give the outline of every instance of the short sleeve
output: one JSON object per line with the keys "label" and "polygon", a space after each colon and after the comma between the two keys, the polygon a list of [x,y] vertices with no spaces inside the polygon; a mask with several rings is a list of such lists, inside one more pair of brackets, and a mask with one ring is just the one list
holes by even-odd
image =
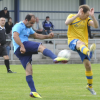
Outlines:
{"label": "short sleeve", "polygon": [[90,21],[92,21],[88,16],[88,22],[87,22],[89,26]]}
{"label": "short sleeve", "polygon": [[35,32],[31,27],[30,30],[30,34],[34,34]]}
{"label": "short sleeve", "polygon": [[69,14],[66,20],[72,18],[73,14]]}
{"label": "short sleeve", "polygon": [[16,32],[20,34],[22,29],[21,25],[19,23],[15,25],[14,26],[12,30],[12,33]]}

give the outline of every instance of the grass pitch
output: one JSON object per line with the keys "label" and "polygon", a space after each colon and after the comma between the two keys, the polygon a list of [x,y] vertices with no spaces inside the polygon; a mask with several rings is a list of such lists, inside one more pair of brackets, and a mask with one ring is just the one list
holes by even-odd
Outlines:
{"label": "grass pitch", "polygon": [[[42,100],[100,100],[100,64],[92,64],[92,68],[94,75],[94,80],[93,85],[94,89],[97,93],[97,95],[96,96],[92,95],[91,94],[86,88],[87,81],[85,75],[85,69],[83,65],[81,64],[53,64],[51,65],[33,65],[33,76],[35,84],[37,90],[41,95],[43,97]],[[20,65],[11,65],[11,68],[12,70],[18,72],[12,74],[6,73],[6,69],[4,65],[0,65],[0,100],[32,100],[36,98],[32,98],[29,96],[30,90],[26,82],[25,73],[25,72],[22,66]],[[36,100],[38,100],[37,98]]]}

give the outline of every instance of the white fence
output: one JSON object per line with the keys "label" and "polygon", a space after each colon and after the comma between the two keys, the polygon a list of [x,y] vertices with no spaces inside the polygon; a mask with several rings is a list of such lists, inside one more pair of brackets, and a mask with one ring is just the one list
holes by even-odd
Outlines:
{"label": "white fence", "polygon": [[[45,46],[49,49],[53,51],[56,54],[58,54],[59,51],[63,49],[67,49],[70,50],[67,43],[67,39],[45,39],[45,40],[38,40],[38,39],[29,39],[31,41],[41,42]],[[93,59],[100,59],[100,39],[89,39],[89,47],[92,43],[95,43],[96,44],[96,49],[94,53]],[[14,52],[13,52],[13,46],[11,42],[11,51],[10,51],[11,53],[10,53],[11,55],[10,55],[10,59],[12,61],[17,59],[13,59],[14,56]],[[52,41],[53,42],[53,44],[46,44],[44,42],[48,40],[48,41]],[[76,58],[75,56],[77,56],[77,55],[74,55],[73,51],[72,52],[73,54],[72,54],[73,58],[75,57]],[[11,40],[7,39],[7,41],[11,41]],[[74,55],[74,56],[73,55]]]}

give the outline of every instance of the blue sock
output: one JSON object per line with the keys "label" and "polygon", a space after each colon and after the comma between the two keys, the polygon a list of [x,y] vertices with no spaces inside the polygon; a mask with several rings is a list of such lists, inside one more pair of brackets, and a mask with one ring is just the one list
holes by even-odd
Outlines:
{"label": "blue sock", "polygon": [[46,48],[45,50],[44,48],[43,55],[50,57],[52,59],[54,59],[58,57],[52,52],[48,49]]}
{"label": "blue sock", "polygon": [[36,91],[33,79],[32,80],[32,75],[28,75],[27,77],[26,75],[26,80],[31,90],[31,92],[36,92]]}

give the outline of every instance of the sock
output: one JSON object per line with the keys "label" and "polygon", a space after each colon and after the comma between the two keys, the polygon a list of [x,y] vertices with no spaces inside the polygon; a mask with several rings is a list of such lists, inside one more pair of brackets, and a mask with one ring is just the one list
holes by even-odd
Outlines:
{"label": "sock", "polygon": [[80,47],[80,51],[84,54],[87,55],[89,51],[89,50],[85,45],[81,45]]}
{"label": "sock", "polygon": [[4,60],[5,65],[7,69],[8,72],[10,70],[9,61],[10,60]]}
{"label": "sock", "polygon": [[92,71],[85,71],[85,76],[86,74],[87,81],[89,88],[92,88],[93,79],[93,75]]}
{"label": "sock", "polygon": [[31,92],[36,92],[35,86],[34,83],[32,76],[33,75],[28,75],[27,77],[26,75],[26,80],[31,90]]}
{"label": "sock", "polygon": [[54,59],[58,57],[52,52],[48,49],[46,48],[45,50],[44,48],[43,55],[50,57],[52,59]]}

